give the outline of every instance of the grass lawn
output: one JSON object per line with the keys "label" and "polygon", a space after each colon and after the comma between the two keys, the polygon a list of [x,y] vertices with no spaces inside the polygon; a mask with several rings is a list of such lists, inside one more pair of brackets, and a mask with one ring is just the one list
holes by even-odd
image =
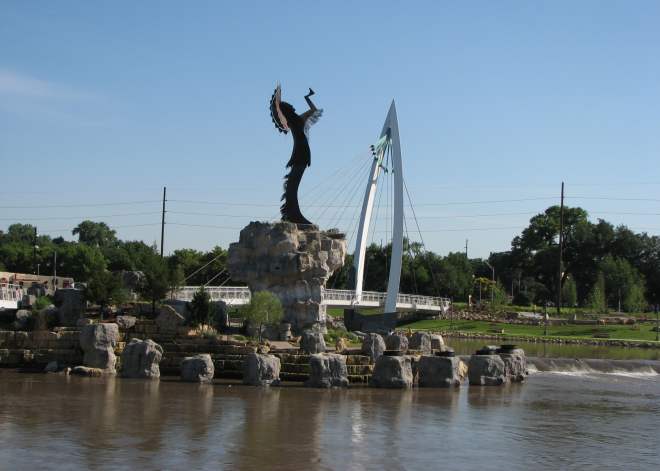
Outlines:
{"label": "grass lawn", "polygon": [[[343,318],[344,314],[344,308],[334,307],[327,307],[327,315],[337,318]],[[380,314],[383,312],[377,308],[362,308],[359,312],[364,315]]]}
{"label": "grass lawn", "polygon": [[[548,336],[555,337],[584,338],[589,339],[593,338],[594,333],[608,333],[611,339],[655,341],[656,333],[651,331],[655,323],[634,326],[625,325],[585,326],[580,325],[548,326]],[[542,337],[544,333],[544,326],[505,324],[497,323],[495,329],[504,329],[504,335],[519,336]],[[490,322],[482,321],[474,321],[458,320],[453,322],[451,330],[469,333],[495,333]],[[423,320],[404,326],[412,329],[446,331],[450,330],[450,320]]]}

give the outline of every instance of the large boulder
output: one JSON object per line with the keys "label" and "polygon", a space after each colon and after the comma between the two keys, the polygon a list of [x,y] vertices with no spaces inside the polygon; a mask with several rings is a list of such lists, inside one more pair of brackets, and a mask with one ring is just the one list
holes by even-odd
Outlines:
{"label": "large boulder", "polygon": [[383,355],[377,359],[371,379],[370,385],[381,388],[411,388],[413,384],[413,379],[412,362],[410,356],[395,356]]}
{"label": "large boulder", "polygon": [[140,378],[155,379],[160,377],[160,373],[159,364],[162,358],[163,350],[161,346],[150,339],[142,340],[134,338],[125,347],[121,355],[121,376],[128,378]]}
{"label": "large boulder", "polygon": [[72,288],[63,288],[56,291],[54,295],[54,303],[57,308],[59,325],[67,327],[75,327],[79,318],[83,317],[85,312],[86,304],[84,297],[84,291]]}
{"label": "large boulder", "polygon": [[506,374],[511,381],[516,382],[523,382],[527,374],[527,359],[524,350],[519,348],[503,348],[499,350],[499,357],[504,361]]}
{"label": "large boulder", "polygon": [[326,346],[323,334],[319,331],[315,330],[305,330],[302,334],[300,342],[300,349],[305,353],[311,354],[322,353],[326,351]]}
{"label": "large boulder", "polygon": [[325,388],[336,387],[346,387],[349,383],[345,356],[338,354],[331,354],[319,353],[310,356],[310,375],[308,380],[305,385],[311,387]]}
{"label": "large boulder", "polygon": [[362,354],[370,357],[371,361],[374,362],[382,355],[386,348],[385,342],[382,336],[378,334],[374,333],[369,333],[363,340],[361,350]]}
{"label": "large boulder", "polygon": [[404,353],[408,351],[409,346],[409,342],[407,336],[402,332],[393,332],[385,337],[385,342],[387,350],[399,351]]}
{"label": "large boulder", "polygon": [[57,325],[58,321],[58,313],[56,307],[52,305],[33,314],[33,330],[38,331],[42,331],[49,330],[50,327]]}
{"label": "large boulder", "polygon": [[501,385],[507,382],[508,377],[505,364],[501,357],[496,354],[486,355],[488,354],[475,354],[470,357],[468,368],[469,385]]}
{"label": "large boulder", "polygon": [[111,323],[101,323],[99,324],[89,325],[85,326],[81,329],[79,338],[81,347],[84,353],[83,358],[83,364],[88,367],[102,369],[110,373],[115,373],[116,357],[114,353],[114,349],[117,345],[119,337],[119,330],[117,324]]}
{"label": "large boulder", "polygon": [[13,325],[14,330],[25,331],[32,330],[33,324],[33,316],[31,311],[23,309],[18,309],[15,314],[15,319]]}
{"label": "large boulder", "polygon": [[280,380],[279,376],[280,372],[280,359],[271,354],[262,354],[253,352],[248,354],[245,359],[243,365],[243,383],[256,386],[267,386],[279,384]]}
{"label": "large boulder", "polygon": [[241,231],[239,241],[231,244],[229,248],[227,265],[232,280],[246,282],[252,292],[268,291],[277,296],[281,302],[284,312],[284,321],[291,323],[293,329],[297,334],[307,325],[316,323],[324,325],[326,321],[326,306],[323,301],[323,289],[330,276],[343,265],[347,249],[346,239],[343,234],[329,231],[324,232],[314,225],[299,225],[288,222],[269,223],[261,222],[252,222]]}
{"label": "large boulder", "polygon": [[419,387],[445,387],[460,386],[461,382],[463,378],[460,366],[461,360],[457,357],[427,356],[425,355],[420,358],[418,369],[419,373],[418,380]]}
{"label": "large boulder", "polygon": [[135,326],[137,319],[135,316],[125,315],[116,316],[115,321],[121,330],[127,330]]}
{"label": "large boulder", "polygon": [[210,355],[211,354],[199,354],[194,356],[184,358],[181,367],[181,379],[184,381],[205,383],[212,382],[214,377],[214,364]]}
{"label": "large boulder", "polygon": [[418,332],[413,333],[409,340],[409,349],[421,352],[423,354],[432,354],[432,340],[431,335],[427,332],[422,332],[418,331]]}
{"label": "large boulder", "polygon": [[157,326],[160,332],[167,333],[175,333],[179,328],[185,324],[185,318],[175,310],[172,306],[167,305],[163,305],[160,307],[159,314],[155,320]]}

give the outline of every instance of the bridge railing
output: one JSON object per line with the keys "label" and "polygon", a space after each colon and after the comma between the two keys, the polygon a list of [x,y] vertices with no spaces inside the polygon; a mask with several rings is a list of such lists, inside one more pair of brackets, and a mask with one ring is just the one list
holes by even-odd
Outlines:
{"label": "bridge railing", "polygon": [[[226,302],[229,304],[245,304],[249,302],[251,297],[250,291],[248,287],[227,287],[209,286],[204,289],[209,294],[211,301],[217,301],[221,300]],[[174,298],[183,301],[191,301],[195,293],[199,290],[200,286],[185,286],[178,289],[174,294]]]}

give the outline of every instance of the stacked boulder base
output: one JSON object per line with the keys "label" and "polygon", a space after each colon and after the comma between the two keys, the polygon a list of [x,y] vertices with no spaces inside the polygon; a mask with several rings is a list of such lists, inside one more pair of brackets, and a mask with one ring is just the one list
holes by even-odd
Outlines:
{"label": "stacked boulder base", "polygon": [[361,348],[361,353],[364,355],[369,356],[371,361],[374,362],[382,355],[386,348],[385,342],[382,336],[376,333],[369,333],[364,337]]}
{"label": "stacked boulder base", "polygon": [[253,352],[247,355],[243,364],[243,383],[248,385],[259,386],[263,386],[278,385],[280,381],[280,367],[281,369],[280,359],[271,354],[262,354]]}
{"label": "stacked boulder base", "polygon": [[119,336],[119,330],[117,324],[111,323],[103,323],[99,324],[89,325],[83,327],[80,332],[80,345],[84,353],[83,358],[83,363],[85,367],[98,369],[111,374],[115,374],[116,358],[114,352]]}
{"label": "stacked boulder base", "polygon": [[77,289],[67,288],[65,289],[59,289],[55,292],[54,299],[55,304],[57,307],[57,312],[59,319],[59,326],[76,327],[78,319],[84,316],[86,305],[83,291]]}
{"label": "stacked boulder base", "polygon": [[420,387],[459,387],[464,377],[464,373],[460,358],[456,357],[428,356],[421,356],[418,367],[419,373],[418,383]]}
{"label": "stacked boulder base", "polygon": [[385,337],[386,350],[399,351],[404,353],[408,351],[409,345],[409,340],[403,332],[393,332]]}
{"label": "stacked boulder base", "polygon": [[215,369],[210,354],[201,354],[184,358],[181,365],[181,380],[189,382],[209,383],[213,381]]}
{"label": "stacked boulder base", "polygon": [[508,350],[499,350],[499,357],[504,361],[506,376],[513,382],[523,382],[527,374],[527,359],[524,350],[519,348]]}
{"label": "stacked boulder base", "polygon": [[384,388],[411,388],[413,385],[413,380],[412,361],[410,356],[400,355],[402,356],[396,356],[382,355],[376,362],[371,379],[370,385],[375,387]]}
{"label": "stacked boulder base", "polygon": [[276,295],[281,301],[284,311],[284,321],[290,323],[295,332],[299,332],[306,326],[314,324],[326,325],[326,308],[323,302],[323,287],[333,272],[342,267],[346,255],[347,245],[343,234],[320,231],[316,225],[298,225],[286,222],[274,223],[252,222],[241,231],[239,241],[230,245],[228,256],[228,269],[232,279],[247,283],[252,293],[260,291],[269,291]]}
{"label": "stacked boulder base", "polygon": [[311,355],[310,360],[310,374],[309,379],[305,384],[305,386],[322,388],[341,387],[347,387],[349,383],[345,356],[338,354],[320,354]]}
{"label": "stacked boulder base", "polygon": [[487,386],[500,385],[507,383],[509,378],[507,374],[505,363],[498,354],[475,354],[470,357],[468,368],[469,385],[483,385]]}
{"label": "stacked boulder base", "polygon": [[160,377],[160,370],[159,366],[163,353],[162,347],[150,339],[144,340],[133,338],[125,347],[121,356],[121,376],[128,378],[135,378],[156,379]]}

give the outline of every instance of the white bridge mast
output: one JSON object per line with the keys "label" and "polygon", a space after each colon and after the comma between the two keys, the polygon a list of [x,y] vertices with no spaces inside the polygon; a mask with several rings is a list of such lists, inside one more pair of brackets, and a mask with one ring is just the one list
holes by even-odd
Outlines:
{"label": "white bridge mast", "polygon": [[371,221],[378,180],[385,154],[389,150],[392,162],[392,169],[394,176],[394,208],[392,234],[392,251],[387,292],[384,308],[385,313],[396,313],[396,305],[400,282],[403,248],[403,183],[401,153],[395,104],[392,100],[378,143],[374,147],[374,158],[369,176],[362,208],[354,257],[355,289],[354,305],[359,305],[362,299],[363,284],[368,233]]}

